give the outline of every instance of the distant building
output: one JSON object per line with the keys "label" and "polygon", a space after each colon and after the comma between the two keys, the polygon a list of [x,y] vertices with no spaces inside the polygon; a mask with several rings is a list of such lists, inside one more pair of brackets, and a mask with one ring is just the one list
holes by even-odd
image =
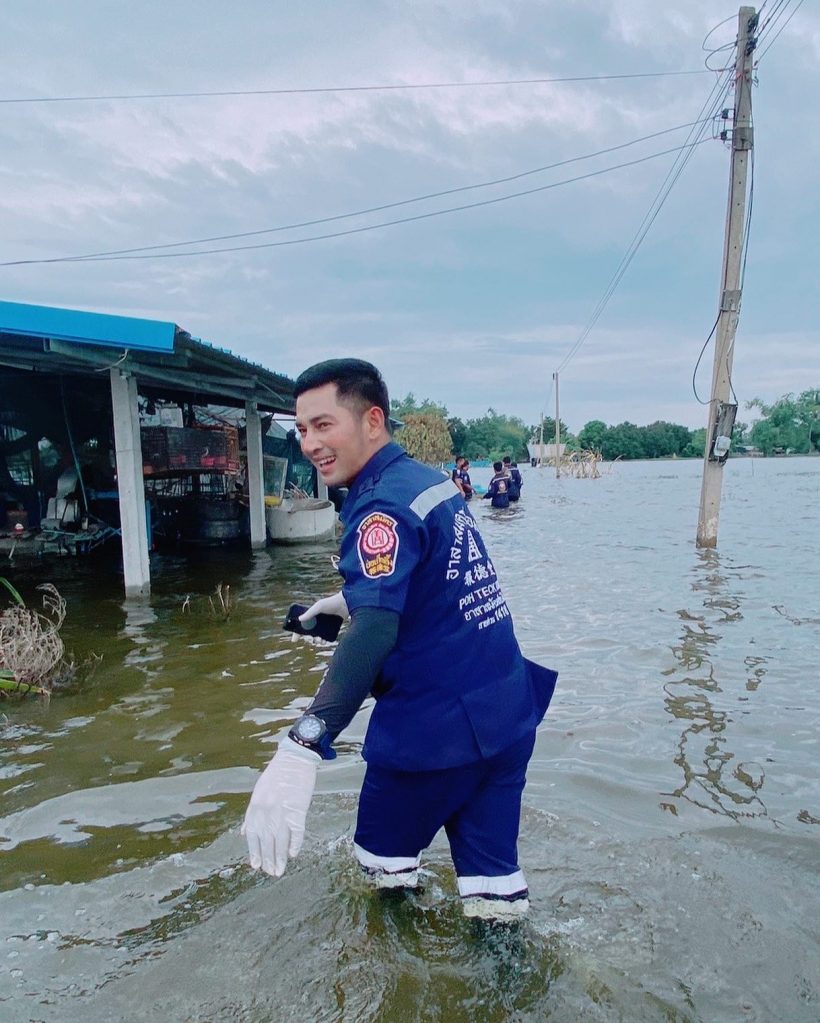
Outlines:
{"label": "distant building", "polygon": [[[531,465],[535,466],[540,462],[547,463],[554,463],[555,459],[556,446],[554,442],[539,444],[537,438],[533,438],[528,442],[527,447]],[[557,446],[559,458],[563,458],[567,445],[562,443]]]}

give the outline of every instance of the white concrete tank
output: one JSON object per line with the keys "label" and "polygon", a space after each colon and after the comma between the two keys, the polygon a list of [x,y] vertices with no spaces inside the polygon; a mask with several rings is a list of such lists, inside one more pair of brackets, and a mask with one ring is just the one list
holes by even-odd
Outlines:
{"label": "white concrete tank", "polygon": [[333,503],[329,500],[321,500],[313,498],[285,498],[277,506],[266,506],[266,519],[268,531],[272,542],[286,544],[306,543],[323,541],[335,538],[337,516]]}

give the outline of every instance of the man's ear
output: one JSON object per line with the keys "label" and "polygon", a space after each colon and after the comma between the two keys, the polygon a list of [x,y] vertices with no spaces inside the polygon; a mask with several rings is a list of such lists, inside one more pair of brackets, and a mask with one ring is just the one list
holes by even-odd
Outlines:
{"label": "man's ear", "polygon": [[382,409],[377,406],[372,406],[365,415],[365,421],[367,425],[368,431],[372,438],[377,438],[386,428],[384,413]]}

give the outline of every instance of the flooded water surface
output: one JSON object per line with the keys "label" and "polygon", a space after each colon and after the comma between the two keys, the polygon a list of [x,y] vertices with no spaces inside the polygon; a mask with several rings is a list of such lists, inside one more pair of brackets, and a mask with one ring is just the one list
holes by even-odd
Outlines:
{"label": "flooded water surface", "polygon": [[[317,686],[331,651],[294,640],[280,628],[287,606],[336,589],[332,546],[155,559],[151,600],[126,604],[110,566],[87,558],[1,569],[33,601],[37,582],[54,581],[69,604],[63,636],[75,659],[103,658],[77,689],[50,701],[0,704],[0,1020],[16,1021],[379,1021],[561,1021],[817,1021],[820,1017],[818,870],[820,859],[818,644],[820,640],[820,459],[734,460],[727,465],[719,551],[698,551],[694,545],[701,466],[695,462],[618,464],[598,481],[554,479],[550,471],[526,470],[522,504],[506,513],[475,508],[527,655],[560,671],[559,684],[530,768],[519,848],[532,896],[531,918],[521,926],[496,927],[462,919],[446,845],[438,839],[426,857],[423,889],[410,896],[372,894],[361,879],[350,852],[367,706],[338,744],[340,757],[322,767],[303,853],[278,882],[248,870],[239,826],[254,779]],[[213,593],[220,582],[234,608],[224,616]]]}

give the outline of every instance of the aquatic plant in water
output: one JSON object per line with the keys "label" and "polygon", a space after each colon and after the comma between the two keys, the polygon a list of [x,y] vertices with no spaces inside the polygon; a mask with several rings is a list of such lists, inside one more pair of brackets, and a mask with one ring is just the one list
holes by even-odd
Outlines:
{"label": "aquatic plant in water", "polygon": [[63,642],[59,634],[66,612],[65,602],[53,584],[42,584],[38,588],[43,594],[43,611],[27,607],[22,597],[7,579],[0,577],[0,583],[11,595],[12,605],[0,611],[0,694],[19,693],[32,693],[48,696],[54,683],[69,673],[73,673],[73,666],[65,663]]}

